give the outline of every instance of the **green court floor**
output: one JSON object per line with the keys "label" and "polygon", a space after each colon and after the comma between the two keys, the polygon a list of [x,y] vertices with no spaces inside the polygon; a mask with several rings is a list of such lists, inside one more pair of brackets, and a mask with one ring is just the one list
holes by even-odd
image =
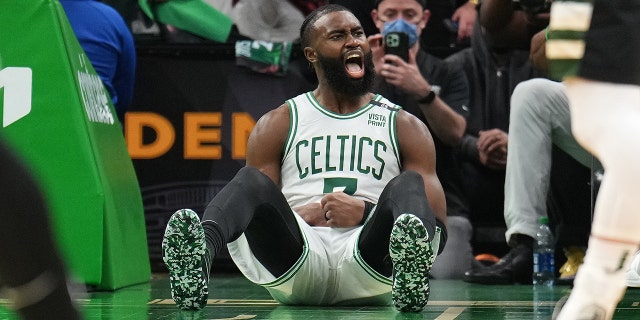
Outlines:
{"label": "green court floor", "polygon": [[[152,280],[148,283],[128,287],[112,292],[91,292],[79,295],[76,299],[86,319],[150,319],[204,319],[208,320],[275,319],[289,320],[322,319],[370,320],[385,319],[435,319],[439,320],[466,319],[482,320],[487,319],[550,319],[554,304],[561,297],[569,292],[570,286],[555,286],[554,288],[538,290],[529,285],[512,285],[494,286],[476,285],[454,280],[431,280],[432,290],[430,301],[426,310],[418,314],[400,314],[391,307],[300,307],[282,306],[273,301],[264,289],[249,282],[239,274],[214,274],[211,281],[212,289],[208,306],[203,310],[196,312],[179,312],[170,297],[168,280],[166,274],[154,274]],[[640,319],[640,289],[630,288],[617,309],[614,319]],[[0,319],[18,319],[15,315],[6,310],[6,300],[0,300]],[[53,314],[50,319],[58,319]]]}

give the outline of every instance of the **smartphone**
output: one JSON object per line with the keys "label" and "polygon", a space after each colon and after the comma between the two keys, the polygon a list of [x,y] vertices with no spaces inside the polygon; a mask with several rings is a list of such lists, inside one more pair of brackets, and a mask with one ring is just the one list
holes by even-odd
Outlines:
{"label": "smartphone", "polygon": [[409,61],[409,37],[407,33],[401,32],[390,32],[385,35],[384,39],[385,51],[386,54],[392,54],[396,55],[400,57],[405,61]]}

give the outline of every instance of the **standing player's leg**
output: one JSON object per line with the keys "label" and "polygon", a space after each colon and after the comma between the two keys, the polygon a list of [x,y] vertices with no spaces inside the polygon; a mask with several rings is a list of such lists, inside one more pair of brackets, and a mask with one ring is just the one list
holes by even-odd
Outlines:
{"label": "standing player's leg", "polygon": [[164,260],[169,270],[173,298],[181,309],[194,310],[203,308],[206,304],[208,296],[208,283],[210,268],[213,259],[226,244],[235,240],[244,233],[247,239],[252,252],[265,268],[277,277],[285,273],[299,259],[303,249],[303,240],[295,217],[279,189],[269,178],[254,168],[244,167],[236,175],[214,198],[207,207],[201,223],[196,213],[187,209],[177,211],[169,220],[163,241]]}
{"label": "standing player's leg", "polygon": [[[571,109],[572,129],[577,140],[601,160],[605,170],[605,176],[601,185],[595,209],[590,240],[584,263],[577,274],[571,295],[558,315],[558,319],[575,319],[587,316],[591,319],[610,319],[616,306],[626,289],[626,270],[640,242],[640,225],[637,221],[640,208],[640,167],[637,162],[640,157],[640,81],[640,0],[595,0],[591,22],[586,38],[585,52],[576,78],[570,78],[565,81]],[[552,10],[552,28],[555,14],[562,11]],[[562,0],[559,6],[569,7]]]}
{"label": "standing player's leg", "polygon": [[45,319],[54,316],[61,319],[79,319],[80,317],[70,298],[67,288],[64,266],[60,258],[51,233],[47,207],[38,187],[28,171],[20,165],[18,161],[2,143],[0,143],[0,178],[4,185],[0,192],[0,295],[9,298],[10,306],[24,319]]}
{"label": "standing player's leg", "polygon": [[[420,311],[425,307],[429,296],[429,271],[437,254],[446,242],[446,230],[443,224],[437,223],[435,216],[428,202],[424,189],[424,184],[420,175],[415,172],[407,171],[391,180],[382,192],[375,210],[365,223],[358,244],[361,256],[366,263],[379,273],[385,276],[393,276],[392,298],[395,306],[401,311],[415,312]],[[436,225],[440,231],[436,237]]]}
{"label": "standing player's leg", "polygon": [[[600,305],[607,319],[611,317],[614,309],[626,288],[626,270],[640,242],[640,226],[637,222],[640,205],[640,167],[637,162],[640,157],[640,144],[637,139],[640,135],[640,87],[616,85],[587,81],[577,80],[568,86],[569,97],[575,107],[571,108],[575,136],[586,148],[591,149],[601,161],[606,172],[598,194],[587,253],[574,282],[575,286],[570,299],[563,312],[567,314],[559,319],[573,319],[591,304]],[[611,102],[600,101],[601,105],[596,106],[590,104],[598,99],[597,94],[611,95],[617,97]],[[592,292],[599,292],[596,298]]]}

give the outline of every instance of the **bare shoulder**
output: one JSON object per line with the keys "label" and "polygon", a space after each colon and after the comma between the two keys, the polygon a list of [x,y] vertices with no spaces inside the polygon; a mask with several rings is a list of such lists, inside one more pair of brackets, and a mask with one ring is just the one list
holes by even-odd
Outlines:
{"label": "bare shoulder", "polygon": [[281,154],[284,143],[288,134],[290,117],[290,113],[288,105],[286,103],[266,113],[258,120],[249,137],[247,147],[247,164],[266,161],[265,157],[272,158]]}
{"label": "bare shoulder", "polygon": [[396,126],[398,141],[402,156],[406,166],[407,162],[421,162],[426,161],[430,162],[435,156],[435,148],[433,139],[427,126],[419,119],[413,115],[401,109],[398,114]]}
{"label": "bare shoulder", "polygon": [[404,110],[399,110],[397,118],[397,129],[398,137],[402,144],[402,140],[410,140],[418,142],[424,139],[423,143],[427,143],[432,142],[432,138],[429,130],[425,124],[419,119],[413,115],[409,113]]}
{"label": "bare shoulder", "polygon": [[278,107],[269,111],[260,118],[256,124],[254,130],[258,129],[259,130],[265,128],[276,129],[280,127],[283,127],[288,130],[289,124],[290,113],[289,109],[288,104],[284,103]]}

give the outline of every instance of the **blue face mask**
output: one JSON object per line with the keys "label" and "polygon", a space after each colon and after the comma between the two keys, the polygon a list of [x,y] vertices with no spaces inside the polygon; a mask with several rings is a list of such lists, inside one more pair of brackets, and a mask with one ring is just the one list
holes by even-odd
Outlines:
{"label": "blue face mask", "polygon": [[390,32],[399,32],[408,34],[409,38],[409,46],[411,46],[416,42],[418,37],[417,32],[417,26],[409,23],[403,19],[401,18],[395,20],[386,22],[384,24],[382,32],[382,35],[385,36]]}

